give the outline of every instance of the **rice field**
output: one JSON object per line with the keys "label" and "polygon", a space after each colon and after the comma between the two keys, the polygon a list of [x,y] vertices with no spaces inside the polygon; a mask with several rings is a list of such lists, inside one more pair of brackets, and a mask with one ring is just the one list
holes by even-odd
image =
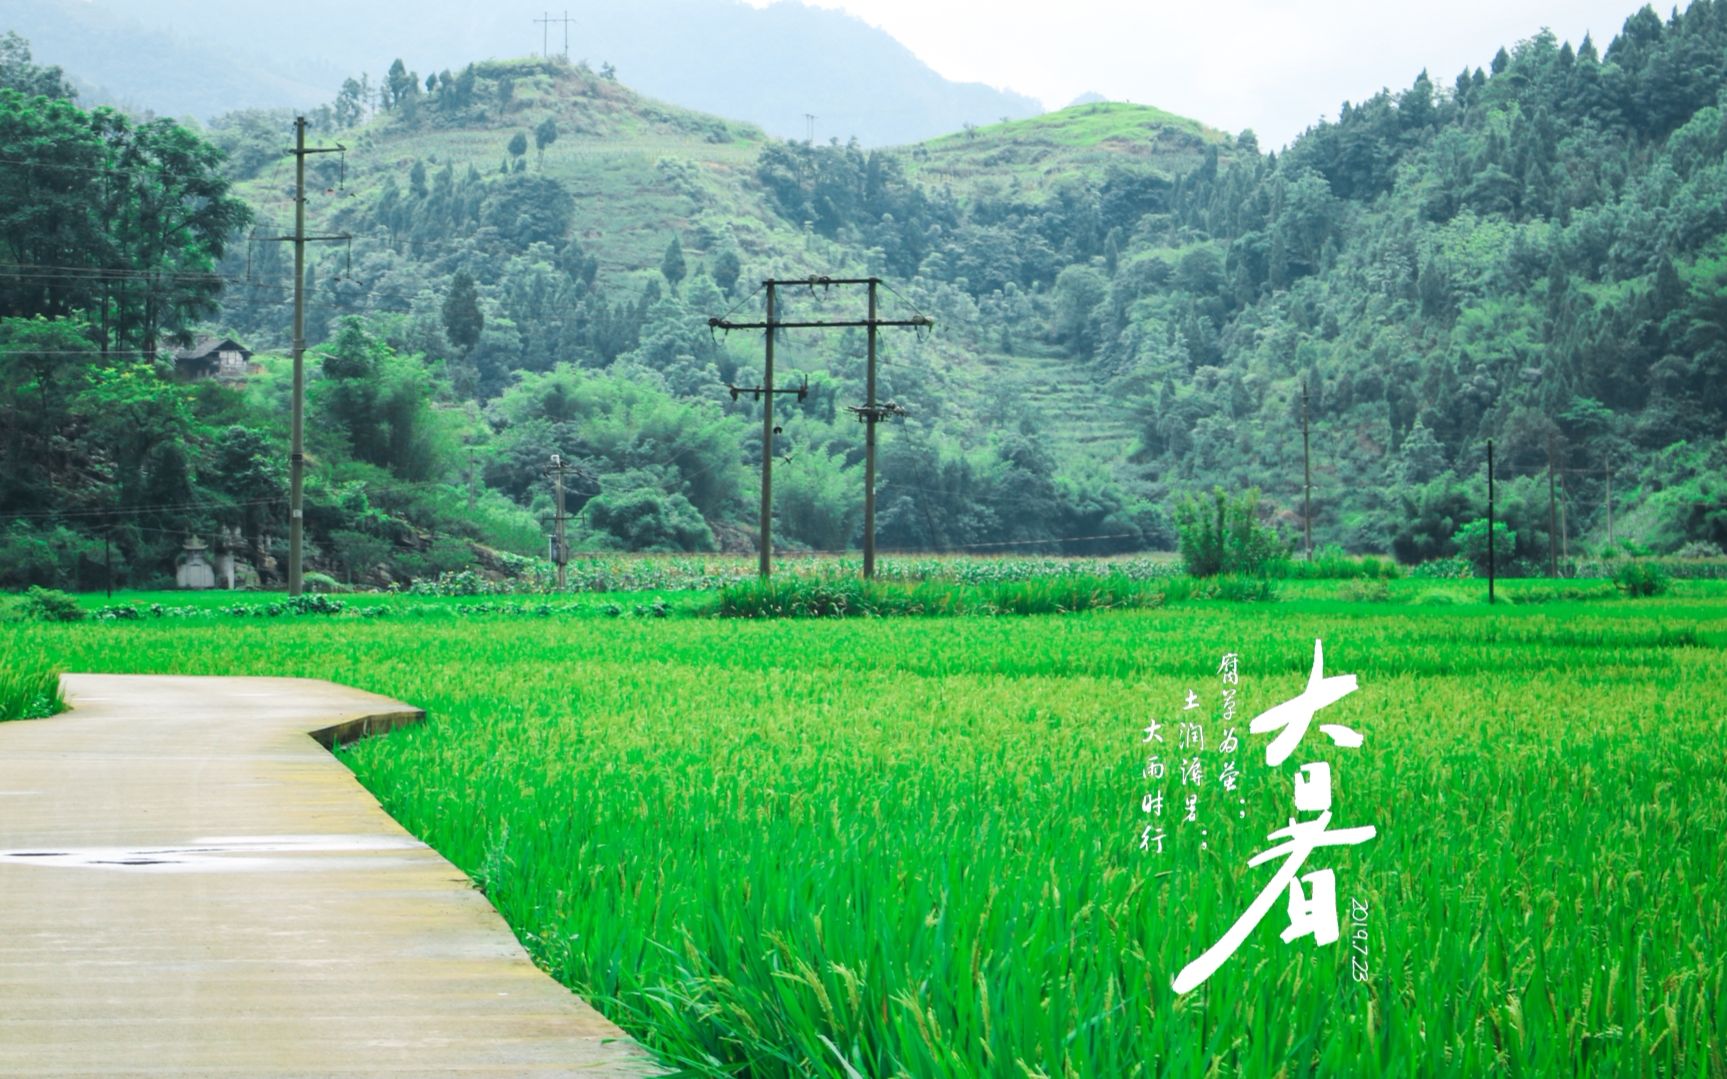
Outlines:
{"label": "rice field", "polygon": [[[669,1065],[703,1076],[1727,1076],[1727,599],[1716,588],[1654,600],[1573,599],[1551,588],[1493,610],[1425,582],[1392,581],[1387,595],[1242,604],[1176,597],[1160,607],[1025,617],[716,619],[674,605],[670,617],[534,618],[434,604],[423,617],[167,618],[0,626],[11,662],[89,671],[298,674],[335,679],[427,707],[429,723],[351,747],[342,756],[391,812],[475,879],[542,965],[651,1047]],[[1305,762],[1330,764],[1336,828],[1375,827],[1371,841],[1316,849],[1302,870],[1333,869],[1341,940],[1279,939],[1290,920],[1283,897],[1216,974],[1184,996],[1170,982],[1251,904],[1279,864],[1247,865],[1295,815],[1292,775]],[[1247,720],[1304,688],[1321,637],[1327,675],[1355,674],[1360,689],[1320,712],[1292,758],[1273,768]],[[1236,716],[1223,719],[1220,659],[1238,656]],[[1332,745],[1321,722],[1361,732],[1360,748]],[[1164,852],[1141,848],[1148,820],[1165,833]],[[1184,721],[1199,724],[1206,746],[1179,745]],[[1198,759],[1204,776],[1184,784],[1178,762]],[[1239,772],[1234,791],[1220,782],[1226,756]],[[1168,766],[1161,779],[1145,774],[1152,751]]]}

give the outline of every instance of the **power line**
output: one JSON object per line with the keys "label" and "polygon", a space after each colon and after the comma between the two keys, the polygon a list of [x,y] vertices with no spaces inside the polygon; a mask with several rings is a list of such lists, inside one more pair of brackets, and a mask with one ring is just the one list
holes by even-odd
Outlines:
{"label": "power line", "polygon": [[96,509],[67,509],[18,513],[0,514],[0,520],[51,519],[65,517],[109,517],[124,515],[179,511],[205,511],[216,513],[235,509],[283,504],[285,500],[281,498],[242,501],[218,505],[201,502],[192,502]]}

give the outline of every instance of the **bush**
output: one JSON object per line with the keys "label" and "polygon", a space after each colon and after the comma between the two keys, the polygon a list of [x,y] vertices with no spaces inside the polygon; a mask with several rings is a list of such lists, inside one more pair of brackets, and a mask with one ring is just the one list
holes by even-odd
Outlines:
{"label": "bush", "polygon": [[583,509],[586,525],[631,551],[685,551],[713,550],[716,546],[712,532],[693,504],[681,493],[668,493],[652,488],[641,487],[625,491],[606,491],[590,500]]}
{"label": "bush", "polygon": [[1667,592],[1670,584],[1670,576],[1659,563],[1643,560],[1633,560],[1622,564],[1614,574],[1615,583],[1623,594],[1632,598],[1657,596]]}
{"label": "bush", "polygon": [[1260,493],[1256,487],[1232,498],[1220,488],[1214,488],[1210,496],[1190,495],[1182,499],[1176,507],[1175,520],[1180,552],[1189,576],[1210,577],[1226,574],[1265,576],[1273,562],[1289,555],[1290,544],[1275,527],[1261,522],[1259,511]]}
{"label": "bush", "polygon": [[1719,545],[1705,541],[1691,541],[1682,546],[1675,554],[1676,558],[1683,560],[1697,560],[1722,558],[1724,552]]}
{"label": "bush", "polygon": [[20,610],[26,618],[40,621],[69,622],[81,619],[86,615],[74,598],[61,591],[33,586],[25,593],[20,605]]}
{"label": "bush", "polygon": [[[1480,576],[1488,576],[1488,523],[1483,517],[1462,525],[1452,537],[1461,558],[1469,563]],[[1493,556],[1499,576],[1507,576],[1507,566],[1512,562],[1518,534],[1502,521],[1494,521],[1492,528]]]}
{"label": "bush", "polygon": [[1410,571],[1410,578],[1419,579],[1463,580],[1474,578],[1475,573],[1474,566],[1465,558],[1449,558],[1430,560],[1419,564]]}
{"label": "bush", "polygon": [[1391,597],[1388,583],[1382,579],[1374,580],[1355,580],[1346,582],[1338,594],[1340,599],[1351,602],[1371,602],[1378,603],[1389,602]]}
{"label": "bush", "polygon": [[329,594],[339,591],[341,587],[337,581],[329,575],[315,572],[308,572],[303,574],[302,579],[304,590],[309,593]]}

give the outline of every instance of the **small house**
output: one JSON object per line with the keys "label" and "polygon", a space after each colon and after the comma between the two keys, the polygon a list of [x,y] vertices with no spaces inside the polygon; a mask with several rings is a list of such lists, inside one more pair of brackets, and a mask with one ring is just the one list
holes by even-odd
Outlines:
{"label": "small house", "polygon": [[242,380],[250,373],[252,352],[243,345],[227,337],[204,336],[197,339],[191,347],[175,351],[173,356],[176,374],[183,380],[214,379],[235,381]]}

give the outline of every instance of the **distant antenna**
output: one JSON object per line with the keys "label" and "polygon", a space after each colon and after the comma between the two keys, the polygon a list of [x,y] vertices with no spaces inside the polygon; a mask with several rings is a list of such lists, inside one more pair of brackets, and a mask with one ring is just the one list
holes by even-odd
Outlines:
{"label": "distant antenna", "polygon": [[813,114],[805,113],[804,117],[806,121],[806,142],[813,144],[813,141],[817,116]]}
{"label": "distant antenna", "polygon": [[566,9],[561,19],[550,18],[549,11],[543,13],[543,18],[532,21],[542,25],[542,47],[543,57],[549,59],[549,26],[554,23],[562,23],[564,36],[563,55],[567,61],[569,54],[569,25],[574,21],[570,18]]}

